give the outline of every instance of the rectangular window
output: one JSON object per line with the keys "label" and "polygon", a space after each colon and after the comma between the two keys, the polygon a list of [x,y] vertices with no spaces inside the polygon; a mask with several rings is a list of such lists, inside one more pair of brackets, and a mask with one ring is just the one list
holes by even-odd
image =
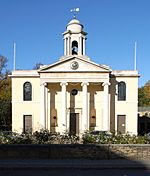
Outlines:
{"label": "rectangular window", "polygon": [[26,133],[32,133],[32,115],[24,115],[23,118],[23,132]]}

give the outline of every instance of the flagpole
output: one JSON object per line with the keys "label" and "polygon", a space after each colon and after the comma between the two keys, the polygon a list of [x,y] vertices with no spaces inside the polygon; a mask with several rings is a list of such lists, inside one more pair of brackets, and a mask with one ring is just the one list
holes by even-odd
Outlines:
{"label": "flagpole", "polygon": [[135,42],[134,49],[134,70],[138,69],[136,68],[137,66],[137,42]]}
{"label": "flagpole", "polygon": [[16,69],[16,43],[14,42],[13,50],[13,54],[14,64],[14,72]]}

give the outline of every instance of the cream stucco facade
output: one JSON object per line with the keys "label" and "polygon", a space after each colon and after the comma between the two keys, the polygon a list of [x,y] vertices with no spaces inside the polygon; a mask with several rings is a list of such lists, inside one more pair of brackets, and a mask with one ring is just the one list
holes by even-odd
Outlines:
{"label": "cream stucco facade", "polygon": [[81,134],[88,130],[108,131],[112,131],[124,133],[129,132],[133,134],[137,134],[137,102],[138,78],[139,76],[137,71],[125,71],[123,70],[119,71],[111,70],[110,67],[92,62],[85,54],[85,48],[86,50],[85,42],[87,33],[83,31],[83,26],[77,19],[73,19],[68,23],[66,30],[63,34],[64,38],[64,55],[54,64],[43,66],[37,70],[17,70],[12,72],[12,131],[25,132],[26,130],[30,130],[34,131],[42,129],[47,129],[53,132],[58,132],[62,133],[67,132],[74,134]]}

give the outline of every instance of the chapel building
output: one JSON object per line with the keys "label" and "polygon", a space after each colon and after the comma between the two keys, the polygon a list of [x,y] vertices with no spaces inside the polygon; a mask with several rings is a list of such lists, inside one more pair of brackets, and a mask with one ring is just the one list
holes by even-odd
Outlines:
{"label": "chapel building", "polygon": [[64,54],[57,62],[50,65],[46,65],[37,70],[18,70],[12,71],[12,131],[16,131],[20,133],[25,132],[32,132],[43,129],[47,129],[52,132],[59,132],[62,134],[66,132],[73,134],[81,135],[86,131],[92,130],[117,132],[124,134],[128,132],[132,134],[137,134],[137,120],[138,88],[138,72],[133,70],[113,70],[108,66],[93,62],[86,54],[86,38],[87,34],[84,30],[83,26],[78,19],[73,19],[66,25],[66,30],[63,34],[64,40]]}

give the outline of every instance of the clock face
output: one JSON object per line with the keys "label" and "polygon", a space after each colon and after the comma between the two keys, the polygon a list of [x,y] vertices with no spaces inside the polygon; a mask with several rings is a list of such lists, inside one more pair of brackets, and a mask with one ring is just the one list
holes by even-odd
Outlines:
{"label": "clock face", "polygon": [[71,68],[74,70],[78,69],[79,65],[77,61],[73,61],[71,64]]}

